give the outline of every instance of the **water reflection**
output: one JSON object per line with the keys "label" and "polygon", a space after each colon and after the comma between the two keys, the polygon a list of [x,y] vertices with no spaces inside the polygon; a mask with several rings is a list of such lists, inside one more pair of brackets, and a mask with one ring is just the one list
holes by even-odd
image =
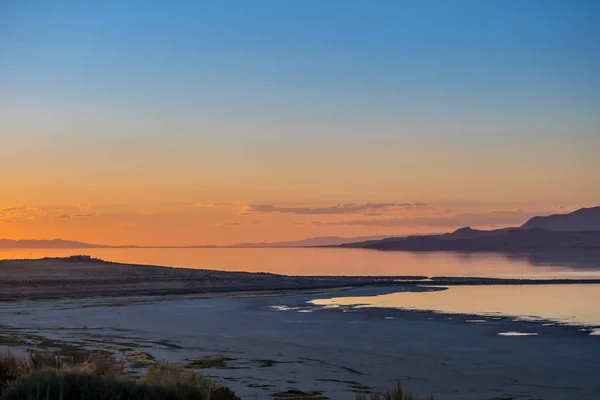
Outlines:
{"label": "water reflection", "polygon": [[363,307],[415,309],[450,313],[488,315],[518,316],[524,319],[543,319],[559,321],[563,323],[600,326],[600,285],[594,284],[572,285],[534,285],[512,286],[508,285],[492,286],[451,286],[445,290],[413,292],[407,291],[374,296],[346,297],[314,300],[312,304],[324,306],[344,306],[359,305]]}
{"label": "water reflection", "polygon": [[508,254],[504,256],[510,259],[523,259],[532,264],[532,265],[543,266],[551,266],[581,269],[596,269],[600,268],[600,252],[596,251],[572,251],[568,252],[537,253],[519,254]]}
{"label": "water reflection", "polygon": [[530,277],[551,278],[555,277],[600,278],[600,256],[598,252],[543,255],[512,255],[485,253],[407,252],[380,251],[359,249],[313,248],[214,248],[210,249],[82,249],[78,250],[34,249],[0,250],[0,259],[19,258],[33,258],[67,256],[75,254],[86,254],[106,260],[127,263],[160,265],[178,267],[213,269],[232,271],[267,272],[291,275],[402,275],[502,277]]}

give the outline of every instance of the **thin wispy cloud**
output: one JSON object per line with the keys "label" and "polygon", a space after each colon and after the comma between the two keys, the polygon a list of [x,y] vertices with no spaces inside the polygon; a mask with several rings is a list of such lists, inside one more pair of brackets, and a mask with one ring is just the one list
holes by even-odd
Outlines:
{"label": "thin wispy cloud", "polygon": [[58,219],[68,220],[80,218],[89,218],[97,216],[98,214],[94,212],[90,213],[82,214],[61,214],[55,217]]}
{"label": "thin wispy cloud", "polygon": [[10,207],[0,208],[0,220],[7,221],[15,222],[24,221],[30,221],[35,220],[44,215],[46,215],[44,211],[37,208],[26,206],[21,206],[17,207]]}
{"label": "thin wispy cloud", "polygon": [[209,208],[228,207],[233,207],[238,205],[240,203],[230,203],[220,202],[217,202],[213,203],[202,203],[196,204],[197,207],[204,208]]}
{"label": "thin wispy cloud", "polygon": [[229,227],[236,227],[252,225],[256,225],[262,223],[259,221],[252,221],[248,222],[236,221],[227,221],[225,222],[219,222],[214,224],[214,226]]}
{"label": "thin wispy cloud", "polygon": [[80,208],[66,207],[58,208],[21,206],[19,207],[10,207],[0,208],[0,220],[9,220],[13,222],[45,220],[68,220],[80,218],[89,218],[97,216],[97,212],[76,213],[81,210]]}
{"label": "thin wispy cloud", "polygon": [[27,210],[29,208],[27,207],[10,207],[6,208],[0,208],[0,213],[10,212],[23,210]]}
{"label": "thin wispy cloud", "polygon": [[348,203],[346,204],[336,204],[324,206],[312,207],[286,207],[269,204],[247,204],[242,210],[241,215],[256,214],[283,213],[302,215],[333,215],[356,214],[371,215],[375,213],[380,214],[384,212],[391,212],[427,206],[425,203]]}
{"label": "thin wispy cloud", "polygon": [[464,213],[447,215],[429,215],[423,216],[402,218],[398,217],[372,218],[357,219],[336,221],[315,221],[312,223],[316,225],[339,226],[387,227],[402,226],[450,227],[471,226],[493,226],[520,225],[530,218],[536,215],[540,215],[540,212],[534,212],[523,209],[515,209],[511,210],[495,210],[476,213]]}

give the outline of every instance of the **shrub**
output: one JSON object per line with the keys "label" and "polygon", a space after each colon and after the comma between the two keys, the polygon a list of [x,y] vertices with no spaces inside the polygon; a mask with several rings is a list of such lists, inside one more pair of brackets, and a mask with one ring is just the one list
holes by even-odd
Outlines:
{"label": "shrub", "polygon": [[173,385],[177,386],[182,385],[187,385],[199,388],[200,389],[208,389],[211,385],[211,381],[201,375],[189,370],[185,370],[179,365],[165,361],[160,361],[148,368],[144,376],[140,378],[141,381],[149,384],[158,385]]}
{"label": "shrub", "polygon": [[16,357],[9,351],[3,354],[0,354],[0,396],[7,388],[11,384],[23,375],[29,373],[29,367],[26,361]]}
{"label": "shrub", "polygon": [[47,351],[40,351],[36,350],[29,353],[29,359],[28,357],[29,366],[31,370],[36,371],[48,368],[52,368],[59,369],[72,365],[72,362],[65,359],[61,358],[59,354]]}
{"label": "shrub", "polygon": [[187,384],[167,385],[155,385],[130,379],[100,376],[85,372],[71,371],[43,370],[21,378],[10,387],[3,396],[3,400],[67,400],[71,399],[100,400],[234,400],[238,397],[230,397],[231,392],[214,391],[209,398],[207,393],[196,387]]}
{"label": "shrub", "polygon": [[106,377],[119,377],[125,375],[123,360],[113,357],[105,355],[90,355],[87,360],[83,363],[79,369],[83,372],[88,372],[95,375]]}
{"label": "shrub", "polygon": [[[419,400],[419,398],[412,394],[406,393],[402,387],[401,383],[398,380],[395,385],[392,389],[387,391],[385,394],[381,395],[379,393],[375,392],[367,394],[363,393],[356,394],[356,400],[415,400]],[[434,396],[429,396],[423,400],[434,400]]]}
{"label": "shrub", "polygon": [[200,374],[190,370],[184,370],[181,366],[165,361],[160,361],[147,369],[145,375],[140,378],[140,382],[153,385],[171,386],[180,387],[191,387],[200,391],[207,399],[234,400],[238,398],[233,391],[225,387],[215,386],[210,379],[205,377]]}

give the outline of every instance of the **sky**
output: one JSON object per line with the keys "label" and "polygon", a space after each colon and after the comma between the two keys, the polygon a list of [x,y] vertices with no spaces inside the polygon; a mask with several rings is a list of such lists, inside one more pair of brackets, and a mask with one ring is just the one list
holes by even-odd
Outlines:
{"label": "sky", "polygon": [[69,239],[108,244],[181,245],[293,240],[314,236],[350,236],[443,232],[467,225],[486,229],[521,224],[530,217],[600,204],[600,2],[583,0],[395,1],[312,0],[296,1],[83,1],[7,0],[0,1],[0,239]]}

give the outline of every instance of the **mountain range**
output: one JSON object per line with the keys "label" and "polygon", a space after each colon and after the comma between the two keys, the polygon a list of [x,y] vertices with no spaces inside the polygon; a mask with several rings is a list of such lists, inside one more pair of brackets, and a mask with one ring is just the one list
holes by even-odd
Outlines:
{"label": "mountain range", "polygon": [[[329,236],[324,236],[316,237],[295,241],[273,242],[245,243],[239,243],[232,246],[234,247],[308,247],[331,246],[335,246],[350,243],[384,239],[390,237],[390,235],[378,235],[374,236],[349,237]],[[400,238],[404,236],[396,236]]]}
{"label": "mountain range", "polygon": [[600,250],[600,206],[591,208],[583,208],[568,214],[559,214],[540,217],[533,217],[520,227],[508,228],[493,230],[478,230],[467,227],[461,228],[451,233],[439,235],[395,237],[339,245],[343,247],[405,251],[488,251],[511,252],[583,250]]}
{"label": "mountain range", "polygon": [[106,248],[111,246],[84,243],[76,241],[59,239],[49,240],[22,240],[0,239],[0,249],[73,249],[96,248]]}
{"label": "mountain range", "polygon": [[389,237],[391,235],[379,235],[375,236],[348,237],[326,236],[309,238],[296,241],[272,242],[258,242],[238,243],[231,246],[220,246],[211,244],[207,245],[177,246],[137,246],[133,245],[117,246],[98,244],[93,244],[69,240],[56,239],[50,240],[22,240],[0,239],[0,249],[82,249],[105,248],[228,248],[232,247],[239,248],[283,247],[306,247],[335,246],[347,243],[381,239]]}
{"label": "mountain range", "polygon": [[461,228],[451,233],[430,235],[392,236],[385,235],[354,237],[322,236],[295,241],[248,243],[239,243],[232,246],[203,245],[193,246],[115,246],[58,239],[50,240],[22,240],[0,239],[0,249],[82,249],[105,248],[210,248],[227,247],[246,248],[269,247],[344,247],[386,250],[421,251],[539,251],[577,249],[600,249],[600,206],[588,208],[583,208],[567,214],[559,214],[533,217],[521,226],[494,230],[478,230],[467,227]]}

